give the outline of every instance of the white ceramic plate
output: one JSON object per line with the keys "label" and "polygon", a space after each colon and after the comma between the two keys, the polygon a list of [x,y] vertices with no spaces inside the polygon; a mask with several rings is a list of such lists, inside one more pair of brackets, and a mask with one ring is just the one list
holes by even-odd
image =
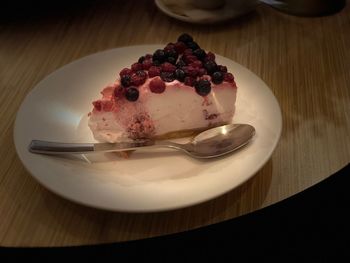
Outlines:
{"label": "white ceramic plate", "polygon": [[203,202],[228,192],[249,179],[267,162],[276,146],[280,136],[282,127],[282,120],[280,108],[273,94],[263,81],[244,67],[224,57],[217,56],[218,63],[226,65],[235,76],[238,87],[235,123],[248,123],[256,128],[256,135],[250,144],[233,154],[219,159],[202,161],[193,159],[179,152],[170,149],[147,152],[136,151],[129,160],[117,158],[114,153],[88,155],[89,162],[84,160],[84,156],[63,157],[39,155],[28,152],[27,147],[32,139],[37,139],[67,142],[95,142],[87,125],[87,114],[92,109],[91,101],[100,97],[99,93],[104,86],[114,81],[121,69],[132,64],[140,56],[162,47],[158,45],[146,45],[113,49],[88,56],[62,67],[45,78],[30,92],[23,102],[17,114],[14,132],[14,139],[17,152],[24,165],[34,178],[48,189],[70,200],[93,207],[117,211],[144,212],[167,210],[184,207]]}
{"label": "white ceramic plate", "polygon": [[220,8],[211,10],[206,10],[193,7],[191,4],[186,4],[185,1],[179,1],[175,0],[169,1],[159,0],[155,0],[155,3],[159,10],[165,14],[180,21],[199,24],[205,24],[220,23],[226,21],[230,19],[236,18],[247,13],[251,11],[255,8],[258,2],[257,0],[239,0],[233,1],[227,0],[224,5]]}

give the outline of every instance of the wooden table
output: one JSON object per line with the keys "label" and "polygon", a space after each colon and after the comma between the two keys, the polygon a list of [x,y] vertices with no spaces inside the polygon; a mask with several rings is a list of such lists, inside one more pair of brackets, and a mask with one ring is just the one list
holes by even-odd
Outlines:
{"label": "wooden table", "polygon": [[[350,162],[350,5],[346,6],[342,11],[334,15],[316,18],[297,17],[284,14],[262,5],[245,17],[220,25],[205,26],[188,24],[170,18],[161,13],[151,1],[87,1],[75,6],[61,6],[31,15],[18,15],[14,17],[2,17],[0,24],[0,107],[1,116],[0,129],[0,246],[54,246],[92,244],[131,240],[188,230],[230,219],[270,205],[299,192],[326,178]],[[51,72],[68,63],[83,56],[104,50],[129,45],[167,43],[174,40],[181,32],[189,32],[206,49],[227,57],[245,66],[263,79],[275,94],[283,111],[283,131],[281,139],[272,157],[254,177],[243,185],[227,194],[202,204],[170,212],[137,214],[103,211],[78,205],[53,194],[37,183],[24,168],[16,154],[13,139],[13,126],[17,111],[22,101],[38,82]]]}

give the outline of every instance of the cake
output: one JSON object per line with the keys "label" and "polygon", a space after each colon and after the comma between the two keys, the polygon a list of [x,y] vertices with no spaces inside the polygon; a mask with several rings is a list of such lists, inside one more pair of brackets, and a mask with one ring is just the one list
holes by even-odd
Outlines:
{"label": "cake", "polygon": [[234,115],[237,87],[232,73],[228,72],[227,67],[216,63],[215,55],[202,49],[189,34],[184,33],[178,38],[176,43],[169,43],[162,49],[155,50],[153,54],[147,54],[141,57],[129,67],[121,70],[115,82],[105,87],[101,92],[102,98],[92,101],[93,108],[89,115],[88,124],[96,140],[102,142],[114,142],[150,138],[166,139],[186,136],[189,133],[203,130],[216,126],[231,123]]}

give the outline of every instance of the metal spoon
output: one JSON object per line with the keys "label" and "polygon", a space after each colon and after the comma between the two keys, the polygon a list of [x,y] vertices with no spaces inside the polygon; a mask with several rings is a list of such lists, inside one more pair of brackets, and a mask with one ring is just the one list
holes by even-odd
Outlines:
{"label": "metal spoon", "polygon": [[110,152],[135,150],[147,148],[166,147],[183,151],[192,157],[197,158],[211,158],[220,156],[232,152],[248,143],[255,134],[255,129],[253,126],[246,124],[230,124],[206,130],[198,134],[192,141],[185,144],[181,144],[169,141],[162,140],[158,141],[154,140],[138,140],[131,142],[105,143],[64,143],[35,140],[32,141],[29,146],[29,151],[33,153],[52,154],[83,154],[95,152]]}

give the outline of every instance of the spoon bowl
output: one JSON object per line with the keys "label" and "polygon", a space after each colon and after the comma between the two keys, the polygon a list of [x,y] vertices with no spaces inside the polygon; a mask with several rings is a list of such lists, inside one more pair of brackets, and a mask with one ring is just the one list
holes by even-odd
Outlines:
{"label": "spoon bowl", "polygon": [[47,154],[83,154],[95,152],[109,152],[124,151],[164,147],[176,149],[182,151],[195,158],[212,158],[224,155],[230,153],[247,144],[252,139],[255,134],[255,129],[253,126],[246,124],[229,124],[206,130],[200,133],[189,142],[185,144],[176,143],[171,141],[162,140],[158,141],[154,140],[137,140],[130,142],[106,143],[69,143],[53,142],[37,140],[32,140],[28,148],[31,153]]}

